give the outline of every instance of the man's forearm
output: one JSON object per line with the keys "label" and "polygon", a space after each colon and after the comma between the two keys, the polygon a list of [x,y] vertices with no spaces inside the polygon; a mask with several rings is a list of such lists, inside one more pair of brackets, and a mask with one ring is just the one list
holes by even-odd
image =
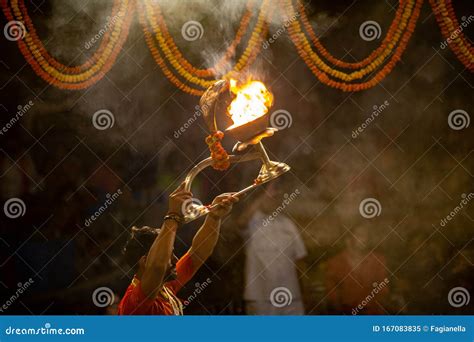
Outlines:
{"label": "man's forearm", "polygon": [[148,253],[147,258],[146,266],[158,268],[162,267],[166,269],[168,267],[171,256],[172,253],[178,226],[177,222],[170,220],[165,220],[162,225],[160,233],[156,238]]}
{"label": "man's forearm", "polygon": [[217,243],[219,236],[220,231],[221,219],[218,217],[212,215],[208,215],[205,220],[203,224],[194,237],[192,243],[191,252],[192,250],[192,256],[195,262],[202,264],[212,253]]}
{"label": "man's forearm", "polygon": [[161,230],[154,242],[148,253],[144,273],[142,277],[142,288],[145,293],[151,297],[154,297],[162,284],[167,271],[172,253],[175,240],[178,223],[172,220],[165,220],[162,225]]}

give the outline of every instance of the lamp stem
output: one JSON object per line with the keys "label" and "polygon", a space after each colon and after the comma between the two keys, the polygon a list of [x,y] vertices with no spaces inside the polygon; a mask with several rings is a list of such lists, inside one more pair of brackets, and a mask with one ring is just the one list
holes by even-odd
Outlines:
{"label": "lamp stem", "polygon": [[254,145],[256,150],[260,153],[262,161],[267,168],[267,169],[271,169],[272,168],[272,164],[266,151],[261,141]]}

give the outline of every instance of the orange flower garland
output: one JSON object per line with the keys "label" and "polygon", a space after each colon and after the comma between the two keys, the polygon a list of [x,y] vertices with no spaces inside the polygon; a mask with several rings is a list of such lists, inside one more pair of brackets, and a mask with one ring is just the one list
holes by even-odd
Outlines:
{"label": "orange flower garland", "polygon": [[[148,2],[145,2],[146,12],[148,17],[148,21],[152,29],[162,51],[166,59],[177,72],[181,76],[189,82],[193,83],[203,88],[207,88],[215,82],[215,79],[208,80],[198,77],[191,73],[181,64],[184,62],[177,59],[182,55],[175,56],[175,54],[169,46],[161,31],[156,22],[155,14],[151,6]],[[242,70],[249,65],[253,61],[252,57],[257,55],[255,51],[260,51],[263,39],[263,38],[267,31],[266,28],[266,24],[267,8],[269,4],[269,0],[263,0],[256,25],[249,39],[249,42],[242,55],[231,71],[220,77],[224,78],[231,74]]]}
{"label": "orange flower garland", "polygon": [[461,30],[461,26],[458,21],[450,0],[429,0],[437,21],[440,27],[443,36],[454,53],[458,58],[466,67],[470,72],[474,71],[474,48],[466,38]]}
{"label": "orange flower garland", "polygon": [[213,168],[217,170],[223,171],[228,169],[230,165],[229,157],[227,151],[222,147],[221,141],[224,137],[224,133],[220,131],[217,131],[207,136],[205,140],[211,153],[211,157],[213,160]]}
{"label": "orange flower garland", "polygon": [[166,77],[179,89],[189,94],[197,96],[201,96],[205,91],[201,89],[197,89],[190,87],[179,79],[170,71],[162,57],[159,50],[156,46],[152,33],[148,29],[144,12],[143,4],[139,0],[138,4],[139,8],[138,7],[139,20],[141,24],[144,34],[145,40],[152,55],[156,62],[159,66],[163,72]]}
{"label": "orange flower garland", "polygon": [[33,25],[29,17],[23,0],[11,0],[11,9],[7,4],[7,0],[2,0],[2,6],[4,13],[8,20],[17,20],[25,24],[28,29],[24,38],[19,40],[18,43],[20,50],[35,72],[47,82],[60,88],[67,89],[82,89],[90,86],[102,78],[110,69],[113,65],[127,37],[134,8],[134,1],[122,1],[121,6],[117,13],[123,20],[118,22],[110,34],[110,38],[106,35],[106,41],[104,46],[100,46],[97,52],[92,58],[82,65],[75,67],[69,67],[62,64],[49,55],[37,35]]}
{"label": "orange flower garland", "polygon": [[[358,91],[372,87],[390,73],[401,57],[415,28],[420,12],[423,0],[399,0],[399,7],[385,37],[380,46],[367,57],[357,62],[347,62],[337,59],[326,50],[317,37],[299,0],[296,0],[300,19],[292,22],[287,29],[290,37],[296,47],[298,53],[316,77],[326,85],[345,91]],[[256,0],[249,0],[246,11],[242,18],[234,39],[228,47],[220,60],[212,67],[205,69],[196,68],[189,61],[185,59],[170,34],[160,7],[149,2],[137,1],[140,7],[139,16],[147,44],[155,60],[167,78],[180,89],[190,94],[199,96],[213,83],[216,76],[225,78],[250,66],[259,54],[263,40],[267,33],[268,7],[271,0],[263,0],[256,23],[244,51],[230,71],[222,75],[229,65],[248,28],[252,14],[256,10],[252,6]],[[0,0],[4,14],[9,21],[18,20],[27,28],[24,38],[17,41],[20,51],[36,73],[47,82],[62,89],[85,89],[101,79],[112,67],[126,40],[135,8],[135,0],[114,0],[111,17],[119,18],[105,33],[98,48],[88,60],[78,66],[70,66],[63,64],[50,55],[38,36],[23,0]],[[467,37],[462,33],[462,28],[457,19],[451,0],[429,0],[442,33],[453,52],[470,72],[474,71],[474,48]],[[225,160],[219,131],[207,138],[212,140],[210,147],[218,160]],[[293,0],[280,0],[286,16],[295,15],[296,11],[293,5]],[[336,68],[354,70],[347,73]],[[369,78],[359,83],[353,81]]]}
{"label": "orange flower garland", "polygon": [[[365,76],[378,68],[390,54],[393,47],[400,37],[407,26],[414,4],[414,0],[408,0],[407,6],[402,17],[401,23],[392,39],[392,48],[386,50],[372,62],[362,69],[352,72],[348,74],[342,71],[336,70],[327,65],[312,49],[309,42],[306,38],[305,34],[302,31],[298,21],[293,21],[288,30],[297,48],[304,52],[320,70],[329,75],[340,79],[347,82],[363,78]],[[289,13],[295,16],[293,7],[292,0],[282,0],[286,3],[286,7]]]}
{"label": "orange flower garland", "polygon": [[[288,31],[292,40],[295,45],[300,56],[305,62],[316,77],[323,83],[332,87],[340,89],[344,91],[358,91],[372,87],[382,80],[393,68],[400,59],[413,32],[422,6],[423,0],[417,0],[414,6],[413,12],[407,24],[407,28],[401,38],[400,42],[392,56],[385,66],[367,81],[360,83],[346,83],[333,80],[328,77],[328,73],[333,75],[335,70],[331,69],[324,64],[316,64],[313,58],[315,54],[311,49],[309,42],[301,31],[297,21],[288,27]],[[371,72],[376,70],[380,65],[381,61],[375,61],[367,67]],[[286,2],[286,7],[290,15],[294,13],[291,0],[281,0]],[[348,78],[342,76],[342,73],[335,71],[344,80]]]}
{"label": "orange flower garland", "polygon": [[[203,69],[196,68],[187,61],[182,55],[179,49],[176,45],[168,30],[164,17],[158,4],[156,5],[154,13],[157,17],[158,22],[166,43],[180,64],[190,73],[200,77],[212,77],[219,73],[222,68],[229,63],[230,59],[235,55],[236,49],[247,30],[252,14],[252,10],[251,3],[254,1],[250,0],[247,5],[247,10],[241,21],[235,37],[227,49],[223,57],[218,61],[214,67]],[[150,6],[149,11],[153,12],[153,7]]]}
{"label": "orange flower garland", "polygon": [[[81,65],[70,67],[61,63],[51,56],[49,54],[41,42],[37,34],[33,24],[27,12],[24,0],[17,1],[21,12],[19,16],[25,17],[24,18],[28,32],[36,47],[38,45],[38,51],[52,66],[60,71],[73,74],[87,69],[98,60],[104,51],[110,43],[110,34],[109,30],[106,31],[99,47],[92,57],[87,60],[86,62]],[[115,0],[112,10],[112,18],[118,15],[120,2],[121,1]],[[12,4],[14,6],[13,1]],[[15,13],[15,6],[14,11]]]}
{"label": "orange flower garland", "polygon": [[359,62],[347,62],[337,59],[328,52],[321,43],[315,33],[309,21],[305,11],[304,6],[300,1],[297,1],[298,8],[298,12],[301,16],[301,20],[306,31],[310,37],[314,45],[322,56],[328,61],[339,67],[351,69],[358,69],[367,65],[374,61],[374,59],[380,56],[382,52],[388,49],[393,50],[396,42],[392,41],[397,29],[399,29],[401,18],[407,3],[406,0],[400,0],[399,6],[396,12],[395,17],[391,24],[388,32],[381,45],[366,58]]}

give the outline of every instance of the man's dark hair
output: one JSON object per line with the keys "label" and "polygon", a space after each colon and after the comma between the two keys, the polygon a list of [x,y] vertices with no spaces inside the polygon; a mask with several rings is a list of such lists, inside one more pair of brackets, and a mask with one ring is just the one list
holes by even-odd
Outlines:
{"label": "man's dark hair", "polygon": [[157,229],[149,227],[141,227],[143,228],[132,227],[131,234],[124,247],[122,253],[124,257],[125,262],[130,266],[134,268],[138,263],[139,259],[143,256],[147,254],[153,243],[159,233],[160,229]]}

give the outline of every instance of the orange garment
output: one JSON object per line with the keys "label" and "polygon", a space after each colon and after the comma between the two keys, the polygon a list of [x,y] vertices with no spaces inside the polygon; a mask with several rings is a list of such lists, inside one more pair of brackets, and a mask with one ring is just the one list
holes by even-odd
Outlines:
{"label": "orange garment", "polygon": [[[174,315],[173,307],[168,298],[160,291],[156,298],[152,299],[148,298],[143,292],[140,281],[135,276],[131,283],[128,287],[119,305],[118,312],[119,315]],[[195,272],[190,254],[186,253],[183,257],[180,258],[176,265],[177,278],[162,285],[176,297],[177,292],[191,279]]]}

